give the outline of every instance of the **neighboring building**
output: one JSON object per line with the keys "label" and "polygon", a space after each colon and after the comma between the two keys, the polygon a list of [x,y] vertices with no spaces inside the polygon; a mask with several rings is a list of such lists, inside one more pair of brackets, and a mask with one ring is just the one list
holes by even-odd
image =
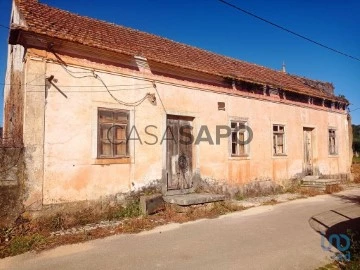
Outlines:
{"label": "neighboring building", "polygon": [[[35,0],[17,1],[13,4],[5,91],[4,132],[6,137],[20,137],[25,148],[26,180],[26,198],[24,204],[30,209],[39,209],[42,205],[83,200],[93,200],[145,186],[157,180],[162,182],[164,194],[192,191],[199,181],[225,183],[229,186],[243,185],[260,180],[270,180],[281,185],[288,180],[310,174],[337,175],[350,173],[351,158],[349,141],[348,100],[335,96],[332,84],[299,77],[216,54],[150,34],[74,14],[39,3]],[[208,129],[214,144],[205,141],[189,144],[174,143],[171,136],[187,141],[190,131],[195,138],[200,133],[204,139],[207,135],[205,125]],[[250,143],[243,144],[251,135],[249,130],[236,130],[241,125],[251,127],[253,137]],[[216,132],[223,134],[218,144],[216,138]],[[178,130],[185,125],[189,126],[182,133]],[[218,126],[231,126],[231,131]],[[132,140],[126,140],[130,132]]]}

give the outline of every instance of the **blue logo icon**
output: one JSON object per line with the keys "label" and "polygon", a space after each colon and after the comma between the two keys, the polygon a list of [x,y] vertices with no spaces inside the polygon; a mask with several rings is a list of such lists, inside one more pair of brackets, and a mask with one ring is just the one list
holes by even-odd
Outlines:
{"label": "blue logo icon", "polygon": [[331,234],[328,238],[329,245],[327,246],[326,247],[325,241],[326,237],[324,232],[321,232],[321,246],[323,250],[328,251],[332,251],[332,247],[336,248],[341,253],[334,253],[336,254],[332,256],[332,259],[339,261],[350,261],[350,253],[349,248],[350,250],[351,241],[349,237],[347,235],[343,234]]}

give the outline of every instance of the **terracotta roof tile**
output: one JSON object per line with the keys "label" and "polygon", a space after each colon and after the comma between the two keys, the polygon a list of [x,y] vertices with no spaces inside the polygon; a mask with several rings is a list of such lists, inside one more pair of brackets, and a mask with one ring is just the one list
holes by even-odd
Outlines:
{"label": "terracotta roof tile", "polygon": [[260,66],[213,53],[157,36],[129,28],[82,16],[42,4],[34,0],[17,0],[20,12],[24,17],[28,31],[75,42],[95,47],[127,54],[143,56],[150,60],[194,70],[266,84],[288,90],[330,99],[340,99],[327,92],[305,83],[304,81],[295,76]]}

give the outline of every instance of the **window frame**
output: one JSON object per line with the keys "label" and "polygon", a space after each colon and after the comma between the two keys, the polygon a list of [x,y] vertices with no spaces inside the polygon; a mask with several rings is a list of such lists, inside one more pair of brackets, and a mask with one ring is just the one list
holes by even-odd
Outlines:
{"label": "window frame", "polygon": [[[130,111],[121,109],[114,109],[110,108],[98,107],[97,110],[97,159],[105,160],[106,159],[112,159],[112,160],[116,159],[129,158],[129,144],[127,138],[129,130],[130,116]],[[116,125],[121,126],[125,126],[125,139],[121,139],[125,142],[125,154],[117,155],[115,154],[115,150],[116,144],[111,143],[109,139],[102,139],[101,128],[103,125],[111,125],[112,127]],[[112,146],[111,151],[111,155],[105,155],[101,153],[102,144],[104,140],[108,140]],[[100,115],[104,112],[108,112],[112,113],[112,117],[111,121],[100,121]],[[126,115],[126,121],[120,120],[116,120],[115,113],[121,113]],[[115,128],[110,131],[114,134]]]}
{"label": "window frame", "polygon": [[[285,156],[287,155],[286,140],[286,125],[282,124],[272,124],[272,150],[273,156]],[[282,135],[282,153],[278,153],[277,150],[278,135]],[[277,127],[277,129],[275,132],[274,128]],[[282,128],[282,131],[279,129]],[[276,137],[276,138],[274,137],[275,135]]]}
{"label": "window frame", "polygon": [[[232,158],[245,157],[249,157],[249,149],[250,151],[249,144],[251,143],[243,144],[242,144],[235,142],[236,146],[236,152],[238,153],[233,154],[233,143],[234,145],[233,138],[233,134],[235,129],[241,125],[248,126],[248,120],[244,119],[239,119],[233,118],[235,119],[230,119],[230,125],[231,133],[229,139],[229,147],[230,157]],[[248,133],[246,137],[247,130],[243,130],[241,129],[237,131],[236,130],[237,135],[237,139],[239,138],[239,134],[242,133],[244,137],[243,142],[245,142],[249,135]],[[243,153],[240,152],[240,147],[243,146]],[[232,125],[234,122],[236,125],[233,129]]]}
{"label": "window frame", "polygon": [[[337,156],[338,154],[338,144],[337,133],[337,129],[335,128],[329,127],[328,130],[328,154],[331,156]],[[331,145],[331,140],[329,140],[333,137],[334,139],[334,143],[333,150],[332,152]],[[331,132],[333,132],[333,136],[331,136]]]}

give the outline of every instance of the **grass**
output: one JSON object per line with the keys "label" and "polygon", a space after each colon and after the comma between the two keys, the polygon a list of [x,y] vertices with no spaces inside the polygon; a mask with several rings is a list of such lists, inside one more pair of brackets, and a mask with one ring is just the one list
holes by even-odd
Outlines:
{"label": "grass", "polygon": [[9,246],[9,250],[11,255],[15,255],[23,253],[32,250],[40,248],[45,245],[47,241],[45,236],[42,235],[38,233],[35,233],[37,234],[22,236],[15,236],[12,240]]}
{"label": "grass", "polygon": [[354,177],[354,182],[356,183],[360,183],[360,163],[353,163],[351,170]]}
{"label": "grass", "polygon": [[278,203],[275,199],[272,199],[263,203],[261,204],[264,205],[274,205]]}
{"label": "grass", "polygon": [[262,192],[264,193],[259,192],[254,194],[246,194],[239,192],[236,193],[234,197],[234,199],[238,201],[242,201],[250,198],[261,197],[269,196],[273,195],[277,195],[287,193],[295,194],[300,192],[300,186],[301,186],[300,182],[295,182],[290,185],[286,187],[275,188],[272,192]]}
{"label": "grass", "polygon": [[315,188],[309,187],[305,188],[302,188],[300,191],[300,193],[301,195],[311,197],[324,194],[324,192]]}
{"label": "grass", "polygon": [[[117,208],[113,215],[114,218],[123,219],[123,222],[116,227],[98,228],[85,232],[78,232],[74,234],[66,235],[57,235],[51,236],[48,227],[41,229],[43,225],[53,225],[52,230],[66,226],[66,216],[56,215],[44,223],[33,225],[31,223],[22,225],[23,231],[19,230],[17,234],[13,234],[9,237],[10,234],[8,229],[2,231],[3,237],[0,234],[0,258],[10,256],[14,256],[32,250],[38,251],[55,247],[61,245],[78,243],[117,234],[130,233],[137,233],[145,230],[149,230],[158,226],[174,222],[181,223],[204,218],[214,218],[228,213],[245,209],[227,202],[219,202],[215,203],[209,207],[193,207],[190,212],[182,213],[178,212],[171,207],[167,207],[165,211],[156,214],[151,216],[141,216],[139,202],[136,200],[128,203],[127,207]],[[84,217],[80,217],[80,222],[84,222]],[[7,240],[2,241],[6,235]],[[28,228],[37,228],[31,230]]]}
{"label": "grass", "polygon": [[353,163],[356,164],[360,163],[360,157],[355,157],[354,155],[353,159]]}
{"label": "grass", "polygon": [[94,207],[90,207],[80,208],[75,211],[67,210],[54,214],[43,216],[35,220],[36,226],[40,228],[45,231],[50,232],[69,229],[70,228],[77,227],[100,222],[106,220],[121,220],[125,218],[129,218],[138,217],[143,213],[141,213],[139,200],[133,199],[126,204],[126,206],[122,205],[118,205],[110,206],[104,208]]}
{"label": "grass", "polygon": [[349,230],[348,230],[347,234],[350,236],[351,240],[351,244],[350,249],[351,259],[349,262],[345,262],[341,264],[340,263],[340,268],[344,270],[360,270],[360,233],[359,231],[353,232]]}
{"label": "grass", "polygon": [[133,200],[128,203],[126,207],[122,207],[120,206],[113,214],[113,219],[134,218],[139,216],[143,213],[141,213],[140,204],[138,200]]}
{"label": "grass", "polygon": [[[32,250],[43,250],[66,244],[73,244],[117,234],[130,233],[136,233],[169,223],[181,223],[204,218],[214,218],[229,213],[246,209],[242,206],[229,202],[218,202],[205,206],[193,207],[186,212],[179,212],[175,208],[167,206],[165,211],[149,216],[141,216],[140,203],[137,198],[134,198],[125,205],[119,205],[100,210],[97,208],[85,208],[81,210],[78,209],[74,212],[63,212],[37,220],[27,221],[15,227],[0,229],[0,258],[17,255]],[[104,220],[124,220],[116,227],[103,227],[67,235],[55,235],[51,236],[50,232],[67,229],[87,224],[100,222]],[[236,200],[242,200],[247,199],[243,195],[237,194]],[[319,194],[308,191],[306,195],[314,196]],[[276,200],[271,200],[265,204],[276,204]],[[298,186],[293,189],[297,190]],[[351,270],[356,268],[348,268]]]}
{"label": "grass", "polygon": [[328,194],[336,193],[342,191],[343,191],[343,189],[340,185],[336,184],[332,185],[326,186],[325,193]]}
{"label": "grass", "polygon": [[284,193],[290,193],[292,194],[299,193],[299,192],[301,188],[301,183],[300,182],[292,184],[284,189]]}
{"label": "grass", "polygon": [[243,194],[239,193],[238,192],[235,196],[235,200],[240,201],[244,200],[246,198]]}
{"label": "grass", "polygon": [[324,266],[318,268],[315,270],[336,270],[340,269],[337,264],[333,262],[334,263],[330,263]]}
{"label": "grass", "polygon": [[[40,250],[64,244],[69,244],[76,243],[109,235],[114,234],[114,232],[103,230],[93,232],[89,234],[73,235],[68,235],[58,238],[49,236],[51,232],[62,230],[99,222],[105,220],[114,220],[131,219],[135,220],[128,223],[118,233],[127,232],[135,232],[138,230],[142,230],[144,226],[141,222],[136,220],[141,214],[139,200],[134,199],[128,202],[126,206],[119,205],[114,207],[101,210],[88,207],[74,212],[64,212],[58,213],[30,221],[26,220],[21,224],[8,228],[0,228],[0,258],[17,255],[32,250]],[[149,227],[149,223],[145,226]]]}

